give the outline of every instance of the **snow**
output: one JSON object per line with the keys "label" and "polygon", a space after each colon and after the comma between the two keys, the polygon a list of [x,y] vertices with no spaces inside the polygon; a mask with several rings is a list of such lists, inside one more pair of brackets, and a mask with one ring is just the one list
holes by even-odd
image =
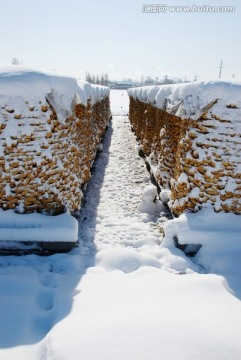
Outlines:
{"label": "snow", "polygon": [[128,89],[128,94],[135,99],[152,104],[158,108],[162,108],[171,113],[181,117],[182,118],[190,118],[196,120],[201,116],[205,109],[216,100],[218,100],[218,108],[222,110],[222,114],[217,114],[220,116],[224,115],[227,106],[236,105],[237,108],[235,112],[235,116],[241,116],[240,110],[241,106],[241,82],[211,81],[200,81],[197,82],[181,84],[154,86],[147,86]]}
{"label": "snow", "polygon": [[55,241],[72,242],[76,242],[78,238],[78,222],[74,217],[67,213],[56,216],[48,216],[36,213],[28,214],[20,214],[16,213],[12,210],[8,210],[4,211],[0,208],[0,234],[1,248],[4,248],[4,241],[39,241],[43,242],[48,241],[57,242]]}
{"label": "snow", "polygon": [[[230,213],[215,213],[210,206],[207,206],[198,213],[184,213],[177,218],[169,221],[164,225],[165,237],[162,246],[169,248],[173,246],[173,238],[177,236],[179,244],[198,244],[203,245],[194,259],[195,263],[199,264],[208,271],[214,272],[216,262],[220,262],[220,258],[225,258],[227,262],[232,262],[232,259],[238,256],[241,261],[241,227],[240,216]],[[233,273],[240,271],[235,261],[232,268]],[[225,267],[221,270],[225,272]]]}
{"label": "snow", "polygon": [[141,199],[142,199],[141,203],[139,204],[138,209],[141,212],[146,213],[150,215],[154,215],[160,213],[161,209],[161,204],[158,198],[157,193],[157,189],[155,185],[149,184],[144,188]]}
{"label": "snow", "polygon": [[127,90],[122,90],[112,89],[110,93],[110,101],[112,114],[113,116],[122,115],[127,115],[129,112],[129,99],[128,95]]}
{"label": "snow", "polygon": [[181,174],[178,178],[177,183],[180,184],[184,183],[188,183],[188,177],[186,173],[181,173]]}
{"label": "snow", "polygon": [[[25,360],[79,360],[122,360],[126,359],[149,360],[163,359],[172,360],[201,360],[206,359],[239,360],[241,355],[241,297],[240,264],[241,254],[239,217],[235,215],[210,213],[209,207],[196,214],[187,213],[176,219],[167,220],[168,214],[162,204],[156,213],[148,210],[156,194],[143,161],[137,154],[136,142],[126,116],[115,116],[107,131],[102,150],[99,154],[86,192],[86,204],[81,216],[79,231],[81,246],[68,253],[42,257],[34,255],[0,257],[0,358],[4,360],[10,359]],[[189,258],[180,250],[174,247],[173,235],[184,243],[203,243],[202,247],[194,259]],[[144,200],[146,214],[137,209]],[[122,100],[121,95],[115,109],[121,108]],[[163,241],[163,224],[165,224],[165,237]]]}
{"label": "snow", "polygon": [[96,103],[109,94],[109,88],[98,85],[92,85],[82,80],[78,80],[74,78],[61,75],[54,72],[44,72],[17,65],[0,69],[0,106],[7,105],[11,108],[14,109],[16,114],[23,114],[24,109],[23,104],[27,101],[29,106],[34,107],[35,104],[42,100],[42,105],[46,104],[46,99],[48,100],[55,110],[59,121],[63,123],[67,117],[71,115],[73,106],[80,103],[86,105],[89,98],[92,104]]}

